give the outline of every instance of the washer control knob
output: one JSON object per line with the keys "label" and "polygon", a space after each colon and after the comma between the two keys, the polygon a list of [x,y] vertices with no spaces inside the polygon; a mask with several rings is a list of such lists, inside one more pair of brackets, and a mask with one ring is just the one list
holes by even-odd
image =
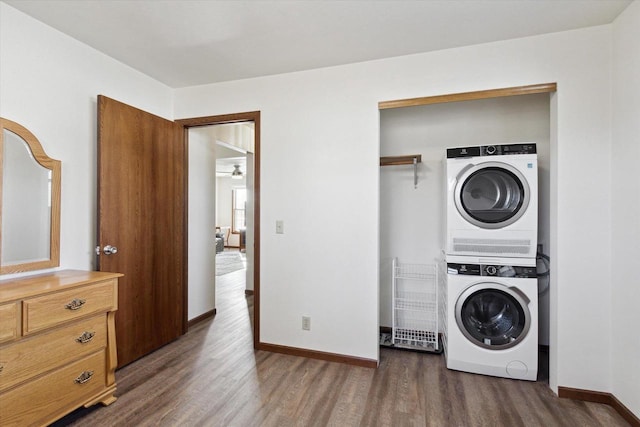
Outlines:
{"label": "washer control knob", "polygon": [[497,271],[497,269],[495,266],[491,265],[488,265],[485,270],[488,275],[492,276],[496,275]]}
{"label": "washer control knob", "polygon": [[496,152],[496,147],[492,145],[488,145],[490,146],[486,146],[486,154],[492,155],[493,154]]}

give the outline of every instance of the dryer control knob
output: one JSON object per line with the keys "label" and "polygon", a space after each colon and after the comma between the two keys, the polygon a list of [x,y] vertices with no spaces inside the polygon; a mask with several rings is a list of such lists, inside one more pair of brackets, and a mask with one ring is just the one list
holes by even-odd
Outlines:
{"label": "dryer control knob", "polygon": [[490,145],[486,147],[486,153],[490,155],[494,154],[496,151],[496,147],[492,145]]}
{"label": "dryer control knob", "polygon": [[495,267],[496,266],[490,265],[486,267],[486,270],[485,270],[487,274],[492,276],[496,274],[497,272],[497,268]]}

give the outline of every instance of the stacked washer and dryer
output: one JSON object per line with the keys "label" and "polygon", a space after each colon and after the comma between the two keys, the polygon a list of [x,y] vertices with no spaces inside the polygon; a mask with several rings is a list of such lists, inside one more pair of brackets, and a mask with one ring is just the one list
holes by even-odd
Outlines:
{"label": "stacked washer and dryer", "polygon": [[536,269],[536,261],[538,226],[538,190],[536,145],[532,143],[507,144],[447,149],[446,166],[446,238],[445,242],[446,282],[445,325],[443,344],[448,369],[516,379],[536,380],[538,364],[538,287]]}

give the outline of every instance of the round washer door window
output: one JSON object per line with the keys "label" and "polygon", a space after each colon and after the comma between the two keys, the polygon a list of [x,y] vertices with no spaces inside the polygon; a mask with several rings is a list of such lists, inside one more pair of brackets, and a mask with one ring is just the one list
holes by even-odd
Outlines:
{"label": "round washer door window", "polygon": [[472,167],[464,171],[459,178],[455,190],[455,204],[460,214],[469,222],[482,228],[491,229],[501,228],[514,223],[525,213],[530,199],[530,190],[525,178],[517,169],[508,164],[497,162],[486,162]]}
{"label": "round washer door window", "polygon": [[456,304],[455,313],[457,324],[465,337],[475,344],[484,348],[499,350],[515,346],[525,338],[529,330],[531,322],[531,316],[525,298],[508,287],[493,283],[483,283],[471,286],[460,295]]}

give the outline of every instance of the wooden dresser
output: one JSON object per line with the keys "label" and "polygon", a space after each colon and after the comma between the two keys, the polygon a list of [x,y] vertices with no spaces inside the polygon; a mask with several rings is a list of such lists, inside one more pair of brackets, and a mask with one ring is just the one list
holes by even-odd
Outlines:
{"label": "wooden dresser", "polygon": [[69,270],[11,280],[0,281],[0,426],[47,425],[81,406],[87,407],[99,403],[107,405],[115,401],[115,369],[117,365],[115,327],[115,312],[117,308],[118,277],[122,274]]}

